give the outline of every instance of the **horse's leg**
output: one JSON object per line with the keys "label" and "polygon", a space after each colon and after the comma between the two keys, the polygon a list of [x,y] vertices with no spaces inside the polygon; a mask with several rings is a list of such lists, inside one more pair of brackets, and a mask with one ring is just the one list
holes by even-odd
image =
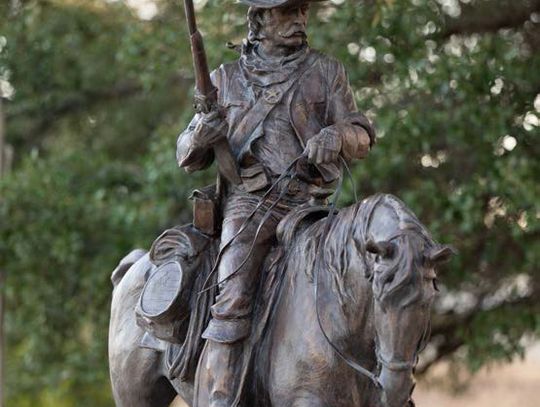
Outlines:
{"label": "horse's leg", "polygon": [[[111,375],[114,399],[117,407],[168,407],[177,394],[167,378],[159,374],[159,361],[156,363],[156,357],[161,357],[158,353],[147,349],[139,349],[133,357],[139,370],[133,370],[131,375],[124,374],[120,376]],[[147,362],[142,364],[139,362]]]}
{"label": "horse's leg", "polygon": [[113,274],[114,289],[111,310],[111,317],[109,329],[109,361],[111,382],[115,401],[118,407],[168,407],[176,395],[175,391],[164,374],[163,359],[163,353],[155,350],[146,349],[139,347],[140,342],[144,332],[136,323],[134,310],[145,280],[144,275],[152,266],[147,256],[141,252],[127,256]]}

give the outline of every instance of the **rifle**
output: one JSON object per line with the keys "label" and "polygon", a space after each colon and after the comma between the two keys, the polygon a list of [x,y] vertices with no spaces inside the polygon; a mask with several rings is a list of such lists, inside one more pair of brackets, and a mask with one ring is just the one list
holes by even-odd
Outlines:
{"label": "rifle", "polygon": [[[207,113],[218,109],[217,102],[217,89],[213,84],[211,80],[202,36],[197,27],[194,8],[192,0],[184,0],[184,5],[189,34],[195,75],[196,89],[194,100],[194,107],[197,113]],[[214,153],[218,166],[219,172],[230,182],[236,185],[240,184],[241,180],[238,174],[237,166],[229,145],[225,137],[213,145]]]}

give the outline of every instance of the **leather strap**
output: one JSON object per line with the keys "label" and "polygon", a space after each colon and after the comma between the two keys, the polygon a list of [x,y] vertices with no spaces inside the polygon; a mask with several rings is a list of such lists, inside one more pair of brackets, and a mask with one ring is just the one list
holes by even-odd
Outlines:
{"label": "leather strap", "polygon": [[238,173],[237,164],[235,159],[232,153],[230,146],[225,137],[213,145],[214,155],[218,164],[219,171],[231,184],[236,185],[240,185],[242,181]]}
{"label": "leather strap", "polygon": [[265,120],[268,115],[283,99],[288,92],[299,80],[314,64],[318,60],[310,55],[305,62],[303,69],[298,69],[287,81],[275,86],[264,88],[262,95],[246,113],[243,118],[233,131],[229,135],[228,139],[234,154],[238,157],[246,136],[251,136],[260,124]]}

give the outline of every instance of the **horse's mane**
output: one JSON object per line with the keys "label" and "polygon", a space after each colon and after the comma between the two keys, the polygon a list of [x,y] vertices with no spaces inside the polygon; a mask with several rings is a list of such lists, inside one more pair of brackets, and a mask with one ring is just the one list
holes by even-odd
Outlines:
{"label": "horse's mane", "polygon": [[373,276],[373,293],[383,305],[391,301],[397,301],[402,308],[423,298],[423,284],[418,284],[425,276],[421,273],[425,268],[423,264],[424,260],[424,253],[428,250],[439,245],[425,227],[403,202],[391,195],[384,195],[383,200],[395,210],[399,220],[399,228],[395,236],[395,252],[392,265],[381,275]]}
{"label": "horse's mane", "polygon": [[[324,234],[326,219],[323,219],[307,228],[303,234],[301,249],[306,272],[311,280],[318,255],[323,257],[323,270],[329,273],[334,287],[341,303],[349,295],[345,275],[351,271],[350,263],[352,250],[358,250],[363,267],[364,276],[373,282],[373,293],[377,299],[383,303],[398,297],[401,304],[409,304],[420,298],[422,293],[416,288],[417,284],[409,284],[422,277],[417,271],[423,250],[437,245],[427,230],[401,200],[390,194],[378,194],[367,198],[360,202],[341,210],[334,218],[327,235]],[[392,211],[395,216],[396,226],[393,236],[389,236],[394,244],[395,250],[391,263],[381,276],[373,274],[374,256],[366,251],[366,246],[371,236],[370,231],[375,213],[383,206]]]}

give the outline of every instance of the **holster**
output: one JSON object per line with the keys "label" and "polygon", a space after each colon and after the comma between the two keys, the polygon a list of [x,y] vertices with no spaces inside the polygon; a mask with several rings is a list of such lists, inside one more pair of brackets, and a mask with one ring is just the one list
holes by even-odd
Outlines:
{"label": "holster", "polygon": [[221,207],[219,189],[216,184],[194,190],[189,199],[191,199],[193,203],[193,226],[206,235],[213,236],[217,233],[221,220],[220,205]]}

